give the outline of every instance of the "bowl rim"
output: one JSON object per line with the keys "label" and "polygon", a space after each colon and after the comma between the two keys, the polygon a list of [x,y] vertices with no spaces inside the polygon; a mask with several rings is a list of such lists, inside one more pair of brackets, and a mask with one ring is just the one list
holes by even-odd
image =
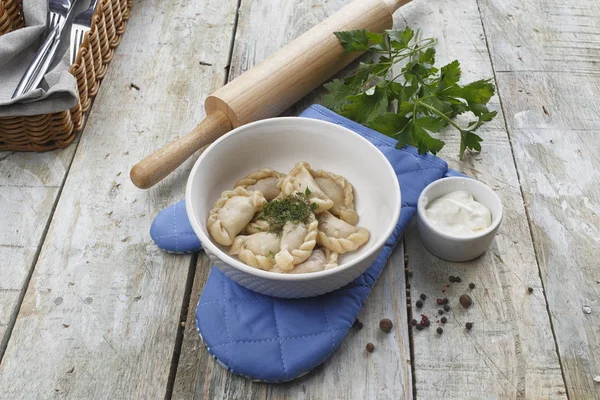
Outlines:
{"label": "bowl rim", "polygon": [[[417,203],[417,211],[418,217],[426,227],[433,231],[436,234],[446,239],[465,241],[475,240],[486,236],[494,232],[499,226],[503,219],[503,205],[501,200],[497,193],[487,185],[475,179],[468,177],[452,176],[454,177],[445,177],[432,182],[424,188],[419,196]],[[471,184],[478,186],[491,193],[500,206],[499,210],[499,214],[497,218],[493,218],[492,223],[489,227],[475,235],[471,236],[457,236],[449,234],[440,230],[431,223],[425,214],[425,207],[423,204],[423,198],[431,188],[444,182],[447,182],[448,180],[469,182]]]}
{"label": "bowl rim", "polygon": [[[237,269],[254,276],[274,281],[309,281],[334,275],[347,270],[371,256],[376,252],[380,250],[396,228],[400,216],[401,206],[401,197],[400,186],[395,172],[390,162],[376,146],[357,133],[343,126],[327,121],[309,118],[297,117],[275,117],[249,123],[236,128],[222,136],[209,145],[195,162],[190,172],[187,180],[185,197],[186,201],[186,212],[194,231],[199,238],[203,249],[208,249],[209,253],[216,255],[220,260]],[[192,211],[192,198],[191,191],[193,184],[193,179],[203,161],[210,152],[223,141],[252,127],[274,124],[281,122],[291,122],[321,125],[331,129],[335,129],[342,133],[355,136],[366,145],[371,147],[384,162],[389,173],[396,177],[394,181],[397,191],[397,202],[392,202],[394,206],[392,221],[380,239],[367,251],[355,259],[328,270],[307,273],[293,274],[277,273],[254,268],[227,254],[215,245],[212,241],[202,230]]]}

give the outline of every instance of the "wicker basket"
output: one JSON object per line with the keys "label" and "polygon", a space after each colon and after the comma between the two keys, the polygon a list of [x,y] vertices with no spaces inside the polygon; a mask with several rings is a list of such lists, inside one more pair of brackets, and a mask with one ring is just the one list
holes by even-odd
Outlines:
{"label": "wicker basket", "polygon": [[[114,49],[119,43],[129,17],[132,0],[100,0],[97,10],[92,19],[91,29],[85,36],[74,64],[70,66],[69,71],[77,80],[79,95],[79,103],[72,109],[50,114],[13,117],[0,117],[0,150],[34,151],[38,152],[67,147],[74,139],[83,126],[86,112],[89,108],[93,97],[97,94],[101,80],[106,72],[107,66],[112,58]],[[25,22],[22,11],[22,0],[0,0],[0,35],[24,26]]]}

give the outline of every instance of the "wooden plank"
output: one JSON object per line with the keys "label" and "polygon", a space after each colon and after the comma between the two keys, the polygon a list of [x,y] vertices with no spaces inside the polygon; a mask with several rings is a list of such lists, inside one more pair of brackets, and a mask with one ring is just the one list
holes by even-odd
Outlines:
{"label": "wooden plank", "polygon": [[[600,256],[600,190],[597,185],[600,163],[597,155],[600,120],[600,75],[597,68],[600,44],[600,7],[597,1],[566,2],[530,0],[525,4],[510,0],[483,2],[482,12],[512,144],[531,225],[537,258],[551,314],[569,397],[573,399],[600,399],[600,386],[592,380],[600,374],[600,303],[600,273],[597,260]],[[499,29],[506,21],[510,21],[512,29]],[[590,315],[583,312],[586,306],[592,308]],[[531,13],[538,8],[542,13]]]}
{"label": "wooden plank", "polygon": [[[410,351],[407,324],[405,286],[403,268],[403,251],[396,250],[391,263],[382,274],[359,317],[364,323],[363,330],[350,333],[336,353],[321,366],[307,376],[285,384],[268,386],[264,384],[250,382],[227,372],[214,362],[199,339],[195,326],[194,314],[199,296],[207,276],[206,266],[202,261],[198,265],[198,269],[189,310],[181,357],[174,387],[173,398],[276,398],[322,399],[334,395],[340,398],[374,398],[383,396],[412,399],[412,380],[410,364]],[[327,1],[289,0],[283,1],[260,0],[242,3],[231,66],[232,79],[263,59],[283,45],[346,4],[345,0]],[[317,90],[285,114],[296,115],[311,103],[316,102],[323,91]],[[392,319],[396,327],[393,334],[383,336],[378,327],[379,321],[386,317]],[[365,354],[364,347],[370,340],[378,347],[372,355]]]}
{"label": "wooden plank", "polygon": [[[566,76],[561,73],[518,72],[498,74],[498,81],[506,112],[509,129],[529,215],[535,248],[552,319],[570,399],[600,399],[600,386],[592,380],[600,374],[600,270],[597,265],[600,254],[600,190],[597,178],[600,174],[600,160],[597,155],[600,120],[600,75],[591,76],[587,73],[574,73]],[[592,313],[586,314],[583,307],[590,307]]]}
{"label": "wooden plank", "polygon": [[[484,139],[482,153],[467,156],[463,162],[458,161],[459,138],[455,131],[444,133],[446,147],[440,154],[450,165],[491,186],[501,197],[505,211],[503,223],[493,246],[483,257],[468,263],[450,263],[439,260],[422,248],[415,223],[406,232],[406,250],[410,258],[410,267],[414,272],[410,282],[414,301],[419,293],[426,293],[428,299],[422,311],[435,321],[430,328],[414,333],[414,359],[416,396],[422,399],[458,399],[565,398],[565,389],[542,289],[518,179],[498,99],[494,97],[491,107],[499,111],[498,118],[479,132]],[[464,82],[493,76],[476,0],[432,2],[413,2],[399,11],[402,19],[412,26],[422,28],[424,37],[433,36],[438,38],[438,60],[440,64],[456,59],[461,62]],[[435,332],[438,308],[434,301],[438,298],[448,297],[451,308],[442,336]],[[458,298],[462,293],[470,293],[475,304],[466,310],[459,305]],[[453,285],[443,294],[449,275],[459,275],[463,281]],[[465,322],[474,322],[472,331],[465,330]],[[467,286],[471,281],[477,287],[470,291]],[[534,287],[534,294],[528,294],[527,287]]]}
{"label": "wooden plank", "polygon": [[140,191],[129,181],[128,172],[134,163],[179,135],[188,132],[205,115],[201,105],[205,96],[224,82],[237,4],[236,0],[180,3],[172,0],[153,0],[134,3],[128,30],[115,54],[76,154],[44,243],[0,368],[0,393],[7,398],[159,398],[165,396],[191,257],[172,256],[159,251],[152,243],[148,233],[153,218],[160,209],[184,197],[184,184],[191,162],[152,191]]}
{"label": "wooden plank", "polygon": [[[210,267],[210,260],[205,256],[199,261],[189,306],[185,332],[172,399],[311,399],[338,398],[342,399],[357,398],[393,398],[412,399],[412,385],[409,338],[406,320],[406,307],[404,261],[401,245],[392,256],[358,318],[365,324],[362,330],[352,329],[339,348],[331,358],[307,375],[291,382],[276,385],[254,382],[230,373],[220,366],[208,353],[198,334],[195,324],[195,310]],[[386,317],[392,319],[395,327],[390,334],[385,334],[379,330],[379,321]],[[365,352],[367,342],[375,343],[376,348],[373,354]]]}
{"label": "wooden plank", "polygon": [[10,327],[14,322],[22,294],[39,248],[52,211],[76,147],[75,143],[66,149],[43,153],[0,152],[0,278],[0,340],[0,359],[8,340]]}

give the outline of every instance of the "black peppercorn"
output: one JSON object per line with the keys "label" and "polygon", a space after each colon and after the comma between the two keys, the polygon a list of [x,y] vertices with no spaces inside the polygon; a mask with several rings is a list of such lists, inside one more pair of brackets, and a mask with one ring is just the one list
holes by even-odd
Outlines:
{"label": "black peppercorn", "polygon": [[449,275],[449,281],[451,282],[455,282],[456,277],[455,279],[455,277],[451,275],[450,277]]}
{"label": "black peppercorn", "polygon": [[374,344],[371,343],[367,343],[366,348],[366,350],[370,353],[372,353],[373,352],[375,347]]}
{"label": "black peppercorn", "polygon": [[457,276],[455,278],[455,282],[458,283],[460,283],[461,282],[461,278]]}
{"label": "black peppercorn", "polygon": [[470,289],[474,289],[475,288],[475,284],[471,282],[470,284],[469,282],[469,287]]}
{"label": "black peppercorn", "polygon": [[472,304],[472,300],[470,296],[466,294],[464,294],[460,296],[459,301],[461,305],[465,308],[467,308],[471,306]]}
{"label": "black peppercorn", "polygon": [[412,319],[410,322],[411,325],[416,326],[417,324],[418,323],[416,319]]}
{"label": "black peppercorn", "polygon": [[423,302],[421,300],[417,300],[415,304],[417,308],[422,308],[423,306]]}
{"label": "black peppercorn", "polygon": [[363,324],[363,323],[359,321],[357,325],[357,329],[360,330],[362,329],[364,325]]}
{"label": "black peppercorn", "polygon": [[386,318],[381,320],[379,326],[382,331],[386,333],[389,333],[391,330],[393,326],[393,324],[391,320]]}
{"label": "black peppercorn", "polygon": [[447,304],[445,305],[444,306],[444,311],[448,312],[450,310],[450,306]]}
{"label": "black peppercorn", "polygon": [[437,333],[441,335],[443,333],[443,329],[440,327],[439,327],[436,329]]}
{"label": "black peppercorn", "polygon": [[441,321],[444,325],[447,321],[447,318],[446,317],[442,317],[441,320]]}
{"label": "black peppercorn", "polygon": [[439,315],[441,315],[445,312],[441,309],[439,309],[438,312]]}
{"label": "black peppercorn", "polygon": [[426,295],[425,294],[421,294],[420,297],[420,299],[424,301],[425,299],[426,301]]}
{"label": "black peppercorn", "polygon": [[445,298],[442,300],[443,304],[448,304],[449,302],[448,298]]}
{"label": "black peppercorn", "polygon": [[532,293],[534,290],[532,287],[528,287],[528,293]]}
{"label": "black peppercorn", "polygon": [[471,330],[473,326],[473,323],[469,322],[467,322],[465,326],[467,330]]}
{"label": "black peppercorn", "polygon": [[357,319],[356,318],[352,326],[353,327],[357,327],[360,321]]}
{"label": "black peppercorn", "polygon": [[423,326],[419,324],[419,325],[416,326],[416,329],[420,331],[421,330],[423,329]]}
{"label": "black peppercorn", "polygon": [[425,327],[431,326],[430,325],[430,321],[428,320],[423,321],[425,322]]}

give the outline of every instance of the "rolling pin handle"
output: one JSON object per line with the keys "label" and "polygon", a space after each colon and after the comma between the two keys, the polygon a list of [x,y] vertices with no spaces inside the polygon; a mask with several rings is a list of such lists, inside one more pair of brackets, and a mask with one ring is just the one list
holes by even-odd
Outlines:
{"label": "rolling pin handle", "polygon": [[206,118],[190,133],[174,141],[163,148],[148,156],[133,167],[130,172],[130,177],[135,186],[141,189],[147,189],[153,186],[159,182],[187,160],[193,153],[216,139],[232,129],[232,124],[226,115],[220,111],[214,111],[206,116]]}

